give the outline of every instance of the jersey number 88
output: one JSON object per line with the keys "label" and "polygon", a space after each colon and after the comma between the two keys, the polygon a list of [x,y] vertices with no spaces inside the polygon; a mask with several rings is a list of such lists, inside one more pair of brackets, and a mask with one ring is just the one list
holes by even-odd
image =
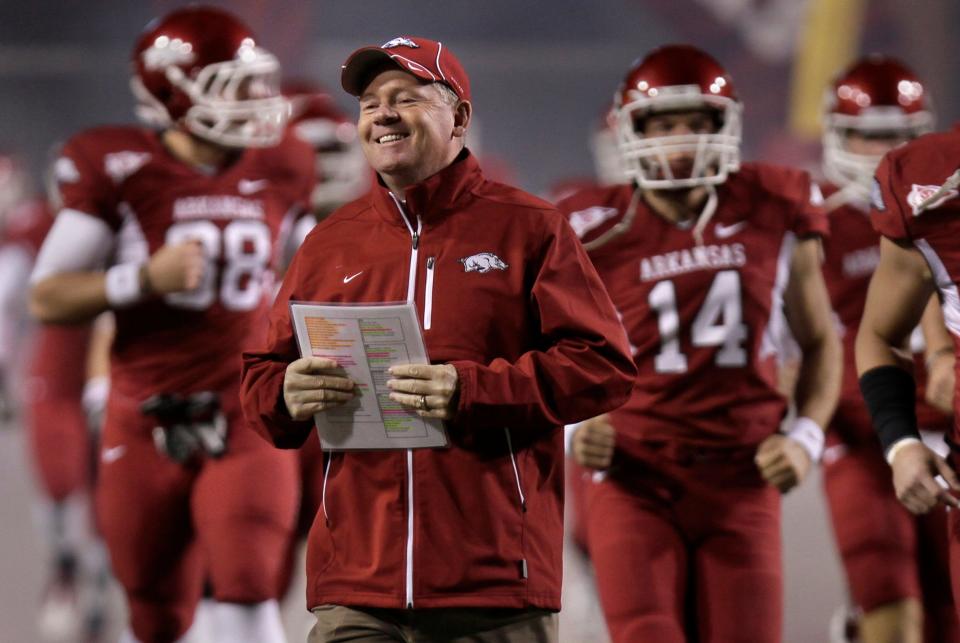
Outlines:
{"label": "jersey number 88", "polygon": [[194,290],[167,294],[165,300],[169,305],[195,310],[204,310],[212,305],[217,296],[217,261],[223,260],[223,270],[219,280],[219,299],[225,308],[232,311],[247,311],[256,308],[261,303],[263,287],[263,277],[271,256],[270,232],[266,224],[260,221],[244,220],[232,221],[222,229],[210,221],[199,220],[174,224],[167,230],[165,244],[173,245],[196,239],[202,244],[206,262],[200,285]]}

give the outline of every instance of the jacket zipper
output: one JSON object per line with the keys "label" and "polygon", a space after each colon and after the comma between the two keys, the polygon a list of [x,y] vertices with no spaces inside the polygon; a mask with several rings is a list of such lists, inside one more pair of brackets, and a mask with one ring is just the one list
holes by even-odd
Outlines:
{"label": "jacket zipper", "polygon": [[515,476],[515,480],[518,492],[520,503],[521,512],[526,512],[525,496],[523,492],[516,457],[513,449],[510,431],[508,427],[504,427],[504,431],[511,460],[511,462]]}
{"label": "jacket zipper", "polygon": [[435,257],[430,256],[426,262],[426,288],[425,297],[424,320],[424,330],[431,330],[432,321],[433,288],[435,272]]}
{"label": "jacket zipper", "polygon": [[408,481],[407,487],[408,497],[408,505],[407,526],[408,532],[406,546],[406,572],[405,583],[406,607],[411,610],[414,606],[413,597],[413,540],[414,522],[413,503],[414,497],[413,474],[413,449],[407,449],[406,459],[407,463]]}
{"label": "jacket zipper", "polygon": [[[407,517],[406,564],[405,583],[405,604],[407,608],[413,608],[413,546],[414,518],[413,449],[407,449],[406,459],[407,469],[407,502],[408,506]],[[401,203],[391,192],[392,197],[402,219],[412,238],[412,244],[406,300],[411,303],[415,301],[415,293],[417,264],[419,243],[422,230],[422,219],[417,215],[416,222],[416,230],[412,226]]]}
{"label": "jacket zipper", "polygon": [[[514,473],[520,504],[521,514],[525,514],[527,510],[525,496],[523,492],[517,461],[512,444],[512,439],[510,431],[508,427],[504,427],[504,431]],[[518,562],[520,575],[525,581],[528,577],[528,565],[525,558],[521,558]],[[521,538],[521,552],[523,549],[523,543]]]}
{"label": "jacket zipper", "polygon": [[329,472],[332,464],[332,452],[328,453],[324,453],[324,472],[321,493],[321,505],[326,525],[329,529],[330,525],[329,515],[327,511],[326,502],[326,491]]}

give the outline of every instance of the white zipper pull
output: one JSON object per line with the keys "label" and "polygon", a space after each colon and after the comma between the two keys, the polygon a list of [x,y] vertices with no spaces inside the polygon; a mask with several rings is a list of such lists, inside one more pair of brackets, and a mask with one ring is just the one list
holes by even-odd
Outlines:
{"label": "white zipper pull", "polygon": [[435,271],[436,258],[432,256],[426,260],[426,281],[424,311],[424,330],[430,330],[432,325],[432,310],[433,290]]}
{"label": "white zipper pull", "polygon": [[413,506],[414,500],[413,467],[413,450],[408,448],[406,453],[407,473],[407,501],[408,505],[407,520],[406,563],[405,585],[406,603],[406,607],[411,610],[414,606],[413,592],[414,576],[414,544],[413,540],[414,522]]}

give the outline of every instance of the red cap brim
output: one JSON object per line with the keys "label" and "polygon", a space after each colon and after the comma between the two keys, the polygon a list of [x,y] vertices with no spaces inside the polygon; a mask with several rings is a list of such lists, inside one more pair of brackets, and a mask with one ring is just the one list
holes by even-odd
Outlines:
{"label": "red cap brim", "polygon": [[342,66],[341,77],[341,87],[353,96],[360,96],[370,80],[369,73],[373,68],[387,63],[391,63],[400,69],[414,75],[423,80],[431,82],[442,81],[429,70],[414,61],[397,54],[392,54],[378,47],[365,47],[354,52]]}

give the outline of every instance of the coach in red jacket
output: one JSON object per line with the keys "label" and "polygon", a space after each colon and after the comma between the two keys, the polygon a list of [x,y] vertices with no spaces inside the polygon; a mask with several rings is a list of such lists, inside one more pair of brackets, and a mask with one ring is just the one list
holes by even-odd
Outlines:
{"label": "coach in red jacket", "polygon": [[353,53],[342,69],[342,86],[360,100],[359,132],[366,157],[381,179],[371,194],[341,208],[312,231],[291,264],[271,315],[269,337],[263,351],[245,354],[242,395],[245,414],[256,430],[281,447],[299,447],[313,430],[312,415],[352,399],[354,383],[335,374],[330,360],[298,357],[288,309],[289,300],[351,303],[413,301],[418,308],[432,365],[393,368],[392,398],[424,415],[446,419],[450,449],[333,453],[327,458],[323,506],[310,534],[307,562],[309,605],[319,619],[310,641],[385,639],[442,635],[443,640],[557,640],[555,611],[560,608],[563,489],[563,447],[560,426],[612,410],[627,399],[635,372],[624,333],[604,288],[565,219],[551,206],[519,190],[486,180],[463,142],[471,117],[469,79],[458,61],[442,43],[405,36]]}

